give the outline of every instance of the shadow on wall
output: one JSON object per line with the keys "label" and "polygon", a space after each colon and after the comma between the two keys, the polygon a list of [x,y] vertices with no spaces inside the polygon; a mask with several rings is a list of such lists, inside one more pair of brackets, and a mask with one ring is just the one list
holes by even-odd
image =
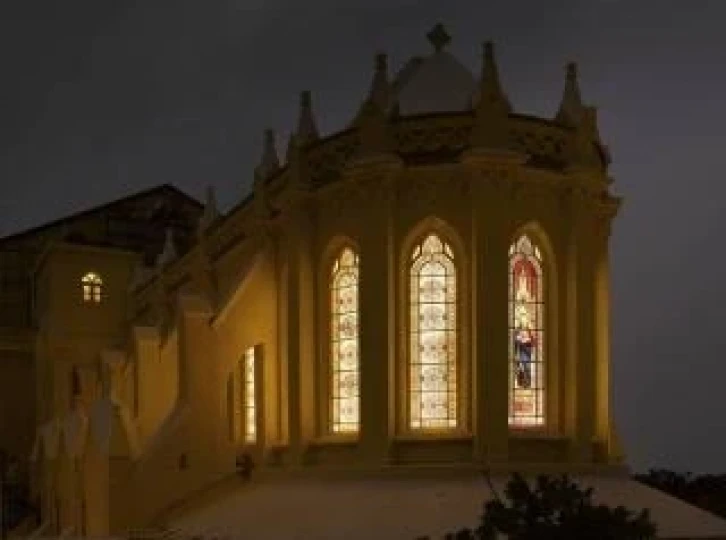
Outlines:
{"label": "shadow on wall", "polygon": [[27,466],[23,466],[22,461],[16,456],[12,455],[0,448],[0,538],[7,538],[7,533],[17,527],[23,522],[34,517],[36,526],[40,524],[39,505],[32,501],[29,486],[29,478]]}

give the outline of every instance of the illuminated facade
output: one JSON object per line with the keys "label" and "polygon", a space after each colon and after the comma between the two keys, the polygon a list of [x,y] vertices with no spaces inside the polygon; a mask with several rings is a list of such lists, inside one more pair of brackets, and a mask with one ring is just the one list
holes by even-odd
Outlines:
{"label": "illuminated facade", "polygon": [[574,65],[569,65],[561,105],[553,120],[514,113],[499,80],[491,45],[485,46],[481,71],[475,76],[445,50],[446,36],[440,30],[429,36],[435,48],[427,57],[412,59],[390,80],[385,56],[378,55],[369,93],[347,129],[324,138],[318,134],[309,93],[302,94],[298,124],[281,165],[272,132],[267,132],[251,196],[221,216],[210,193],[204,207],[173,193],[153,242],[144,241],[128,222],[108,225],[123,215],[137,215],[141,223],[158,205],[144,195],[130,208],[113,206],[90,213],[83,234],[97,233],[97,241],[81,242],[75,232],[81,219],[23,236],[33,243],[32,307],[25,348],[36,364],[34,481],[45,520],[52,529],[93,535],[151,524],[169,506],[233,471],[242,453],[252,458],[257,474],[297,472],[412,470],[435,463],[461,469],[572,471],[607,471],[622,464],[609,406],[608,238],[620,200],[609,193],[608,155],[599,138],[594,108],[582,104]]}

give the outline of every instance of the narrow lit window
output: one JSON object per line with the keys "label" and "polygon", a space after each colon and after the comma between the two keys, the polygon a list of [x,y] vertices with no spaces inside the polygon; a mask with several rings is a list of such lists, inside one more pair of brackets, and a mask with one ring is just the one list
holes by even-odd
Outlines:
{"label": "narrow lit window", "polygon": [[545,422],[544,401],[544,330],[543,326],[544,304],[542,257],[540,249],[534,244],[527,235],[518,238],[509,251],[509,335],[510,369],[509,426],[520,428],[543,426]]}
{"label": "narrow lit window", "polygon": [[358,278],[359,274],[358,257],[350,248],[345,248],[334,263],[330,280],[331,320],[331,424],[333,433],[348,432],[357,432],[359,428],[359,402],[360,398],[359,377],[358,287]]}
{"label": "narrow lit window", "polygon": [[244,439],[246,443],[255,443],[257,439],[257,417],[256,394],[256,360],[255,347],[249,347],[245,352],[243,360],[242,373],[243,389],[244,387],[243,398],[245,417],[245,437]]}
{"label": "narrow lit window", "polygon": [[99,275],[93,272],[88,272],[82,277],[81,281],[83,301],[87,303],[101,303],[103,281]]}
{"label": "narrow lit window", "polygon": [[413,250],[410,269],[410,336],[409,397],[410,401],[409,424],[412,429],[444,429],[457,427],[457,297],[456,268],[453,253],[449,245],[434,234],[430,234]]}

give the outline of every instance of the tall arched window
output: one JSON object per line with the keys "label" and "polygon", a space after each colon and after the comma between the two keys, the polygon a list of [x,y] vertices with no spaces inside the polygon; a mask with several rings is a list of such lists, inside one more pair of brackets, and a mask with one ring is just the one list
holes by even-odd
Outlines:
{"label": "tall arched window", "polygon": [[257,382],[256,378],[257,372],[256,361],[257,359],[255,346],[251,346],[246,349],[243,357],[242,376],[243,391],[244,395],[243,401],[245,413],[245,443],[252,444],[257,441],[258,411],[257,406]]}
{"label": "tall arched window", "polygon": [[510,371],[509,426],[514,427],[535,427],[545,425],[544,399],[545,380],[544,359],[544,282],[542,254],[540,250],[527,235],[522,235],[510,246],[509,255],[509,331]]}
{"label": "tall arched window", "polygon": [[93,272],[88,272],[82,277],[81,281],[83,301],[89,303],[101,303],[101,298],[103,282],[100,276]]}
{"label": "tall arched window", "polygon": [[435,234],[429,234],[413,251],[410,265],[410,308],[409,423],[411,429],[436,429],[457,427],[457,290],[455,261],[452,249]]}
{"label": "tall arched window", "polygon": [[357,254],[351,248],[345,248],[333,264],[330,282],[331,316],[331,348],[330,352],[331,362],[330,368],[331,382],[331,431],[335,433],[350,432],[357,432],[359,428],[359,405],[360,397],[359,374],[359,316],[358,311],[359,299],[358,290],[359,266]]}

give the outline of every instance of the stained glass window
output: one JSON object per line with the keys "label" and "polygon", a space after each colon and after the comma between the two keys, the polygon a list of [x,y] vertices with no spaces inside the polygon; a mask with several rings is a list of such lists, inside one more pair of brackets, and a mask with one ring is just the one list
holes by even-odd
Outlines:
{"label": "stained glass window", "polygon": [[101,303],[101,295],[103,282],[100,276],[93,272],[88,272],[82,277],[81,281],[83,300],[84,302]]}
{"label": "stained glass window", "polygon": [[410,342],[409,391],[410,401],[409,424],[412,429],[428,429],[455,428],[457,424],[457,308],[456,270],[453,253],[449,245],[434,234],[430,234],[413,250],[410,271]]}
{"label": "stained glass window", "polygon": [[256,443],[257,427],[256,386],[256,362],[255,347],[249,347],[245,352],[243,360],[242,373],[242,377],[244,393],[243,398],[245,416],[244,420],[245,428],[245,443]]}
{"label": "stained glass window", "polygon": [[523,235],[510,247],[509,256],[509,340],[510,372],[509,422],[510,426],[520,428],[543,426],[545,422],[544,397],[545,374],[544,369],[544,288],[541,252],[528,236]]}
{"label": "stained glass window", "polygon": [[331,294],[331,421],[332,431],[336,433],[347,432],[357,432],[359,428],[359,403],[360,399],[359,376],[358,288],[358,278],[359,274],[358,257],[350,248],[345,248],[334,263],[330,282]]}

